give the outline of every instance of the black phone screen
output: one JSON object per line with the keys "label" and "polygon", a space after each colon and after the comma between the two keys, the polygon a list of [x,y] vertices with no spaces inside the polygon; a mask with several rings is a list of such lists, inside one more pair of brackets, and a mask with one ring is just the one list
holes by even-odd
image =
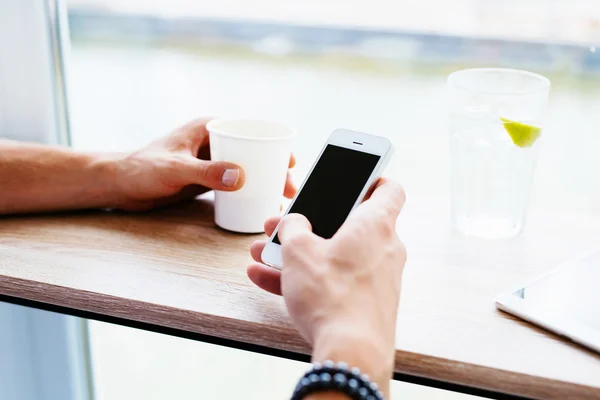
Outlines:
{"label": "black phone screen", "polygon": [[[350,212],[377,164],[381,156],[362,152],[330,144],[326,147],[291,208],[289,213],[296,213],[304,215],[310,222],[314,233],[326,239],[331,238],[341,226]],[[276,235],[272,242],[279,244],[281,243]]]}

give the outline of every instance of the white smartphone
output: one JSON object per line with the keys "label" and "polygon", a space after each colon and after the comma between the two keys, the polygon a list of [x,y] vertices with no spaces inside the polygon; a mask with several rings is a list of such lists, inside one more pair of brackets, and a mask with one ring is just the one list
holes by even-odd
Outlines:
{"label": "white smartphone", "polygon": [[[371,191],[387,165],[393,152],[393,147],[390,141],[386,138],[339,128],[333,132],[326,143],[284,215],[290,213],[302,214],[310,221],[314,234],[329,239],[334,235],[344,222],[351,211],[361,203],[367,194]],[[276,229],[262,252],[262,261],[275,269],[282,269],[281,246]]]}

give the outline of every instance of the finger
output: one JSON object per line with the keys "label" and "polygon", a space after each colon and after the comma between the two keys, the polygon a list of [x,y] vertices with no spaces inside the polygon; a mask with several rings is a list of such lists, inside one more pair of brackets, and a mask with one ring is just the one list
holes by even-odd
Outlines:
{"label": "finger", "polygon": [[262,252],[265,247],[267,243],[266,241],[257,241],[253,242],[250,248],[250,252],[252,257],[254,261],[261,263],[262,263]]}
{"label": "finger", "polygon": [[296,164],[296,159],[294,155],[295,154],[291,154],[291,155],[288,168],[293,168]]}
{"label": "finger", "polygon": [[392,181],[385,179],[381,179],[377,184],[370,198],[359,205],[355,211],[353,211],[338,231],[335,236],[340,237],[352,237],[362,243],[366,243],[370,241],[378,242],[389,237],[396,231],[396,221],[404,203],[405,197],[403,188],[398,184]]}
{"label": "finger", "polygon": [[201,119],[196,119],[189,122],[172,133],[168,138],[168,142],[176,149],[189,150],[195,157],[198,153],[200,148],[208,144],[209,138],[209,134],[206,125],[210,120],[212,118],[199,118]]}
{"label": "finger", "polygon": [[270,237],[272,235],[275,230],[281,219],[281,217],[277,216],[278,217],[274,217],[270,218],[265,222],[264,227],[266,235]]}
{"label": "finger", "polygon": [[360,212],[373,212],[376,210],[384,211],[390,218],[397,219],[405,203],[406,197],[405,192],[402,186],[396,182],[386,178],[381,178],[377,183],[372,193],[368,199],[361,204],[358,208],[368,210]]}
{"label": "finger", "polygon": [[[262,252],[268,241],[261,240],[253,242],[250,248],[250,252],[253,259],[258,262],[262,262]],[[264,226],[265,228],[265,232],[268,236],[272,235],[279,222],[280,217],[273,217],[266,221]]]}
{"label": "finger", "polygon": [[207,190],[206,188],[198,185],[191,185],[186,187],[181,191],[174,195],[162,198],[157,200],[157,207],[173,204],[179,202],[193,199],[198,196],[205,193]]}
{"label": "finger", "polygon": [[210,160],[211,158],[210,147],[208,143],[207,143],[200,147],[200,148],[197,154],[196,153],[196,157],[202,160]]}
{"label": "finger", "polygon": [[204,187],[196,185],[189,185],[176,194],[169,196],[147,201],[147,202],[139,204],[134,208],[141,211],[143,210],[156,209],[193,199],[199,195],[204,193],[208,190]]}
{"label": "finger", "polygon": [[234,191],[239,189],[244,185],[245,179],[244,171],[236,165],[231,163],[201,160],[194,158],[190,158],[186,164],[187,170],[185,174],[186,178],[192,183],[204,186],[210,189],[225,191]]}
{"label": "finger", "polygon": [[262,264],[254,263],[247,267],[247,275],[252,282],[262,289],[273,294],[280,295],[282,294],[281,289],[281,272]]}
{"label": "finger", "polygon": [[207,124],[210,120],[210,118],[203,118],[192,121],[186,125],[186,131],[187,135],[191,140],[192,147],[191,150],[193,155],[197,155],[202,147],[208,146],[209,140],[209,133],[206,127]]}
{"label": "finger", "polygon": [[279,228],[278,235],[281,242],[283,244],[294,239],[296,237],[302,236],[312,232],[310,222],[303,216],[299,214],[289,214],[282,218],[279,224]]}
{"label": "finger", "polygon": [[207,188],[203,186],[197,185],[190,185],[185,187],[176,195],[175,196],[175,200],[182,200],[191,199],[196,197],[207,192]]}
{"label": "finger", "polygon": [[284,190],[284,197],[291,199],[294,197],[297,191],[296,185],[294,183],[289,172],[288,173],[287,178]]}

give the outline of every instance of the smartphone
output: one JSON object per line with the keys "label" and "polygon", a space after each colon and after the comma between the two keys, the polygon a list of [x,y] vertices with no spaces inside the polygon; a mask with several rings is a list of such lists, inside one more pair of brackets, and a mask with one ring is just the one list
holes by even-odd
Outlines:
{"label": "smartphone", "polygon": [[[354,208],[358,206],[374,187],[388,163],[393,152],[393,146],[387,138],[339,128],[331,134],[310,171],[284,215],[290,213],[302,214],[310,221],[314,233],[326,239],[332,238]],[[281,246],[276,229],[262,252],[262,259],[265,264],[277,269],[282,269]]]}

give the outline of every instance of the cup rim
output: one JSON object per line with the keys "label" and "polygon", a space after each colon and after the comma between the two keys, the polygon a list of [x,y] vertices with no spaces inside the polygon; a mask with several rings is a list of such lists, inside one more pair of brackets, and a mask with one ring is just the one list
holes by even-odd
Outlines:
{"label": "cup rim", "polygon": [[[296,130],[284,124],[277,122],[267,120],[247,118],[217,118],[211,120],[206,124],[206,128],[210,133],[225,137],[239,140],[256,141],[281,141],[290,139],[296,136]],[[276,137],[259,137],[247,136],[231,133],[219,129],[218,125],[222,123],[230,122],[233,121],[237,122],[264,123],[289,131],[290,134]]]}
{"label": "cup rim", "polygon": [[[449,85],[471,92],[489,94],[487,95],[502,96],[528,95],[543,91],[548,91],[551,86],[551,81],[546,77],[540,74],[524,70],[519,69],[495,67],[490,68],[486,67],[484,68],[470,68],[458,70],[449,74],[447,80]],[[522,75],[537,79],[540,83],[538,88],[527,90],[517,90],[509,92],[488,91],[475,89],[466,85],[460,84],[457,81],[457,76],[465,74],[472,73],[475,72],[501,72]]]}

